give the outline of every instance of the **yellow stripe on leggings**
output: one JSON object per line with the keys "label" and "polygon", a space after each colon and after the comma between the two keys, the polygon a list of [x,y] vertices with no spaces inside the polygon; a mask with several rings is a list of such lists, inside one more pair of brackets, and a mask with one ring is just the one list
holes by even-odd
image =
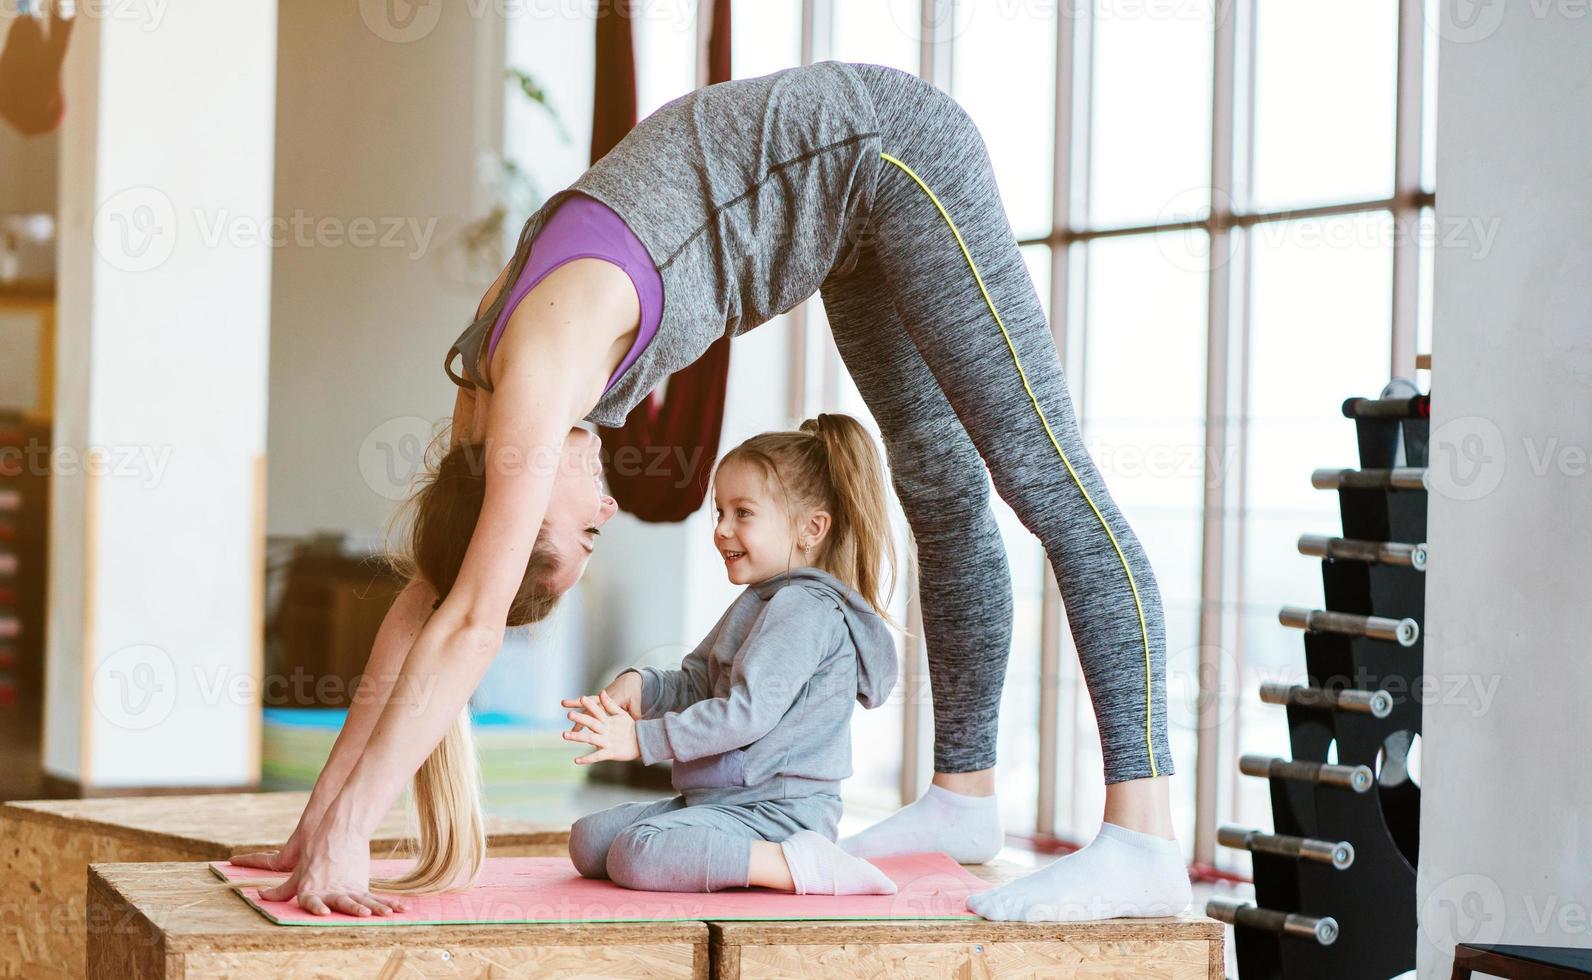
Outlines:
{"label": "yellow stripe on leggings", "polygon": [[959,230],[936,195],[914,171],[899,159],[881,150],[881,158],[899,168],[919,186],[933,203],[952,232],[1005,341],[1025,390],[1051,444],[1108,536],[1125,571],[1138,615],[1145,657],[1146,703],[1145,729],[1147,753],[1152,777],[1159,776],[1152,745],[1151,680],[1151,667],[1147,628],[1142,605],[1130,567],[1115,536],[1103,515],[1084,486],[1053,433],[1027,377],[1012,339],[1004,324]]}

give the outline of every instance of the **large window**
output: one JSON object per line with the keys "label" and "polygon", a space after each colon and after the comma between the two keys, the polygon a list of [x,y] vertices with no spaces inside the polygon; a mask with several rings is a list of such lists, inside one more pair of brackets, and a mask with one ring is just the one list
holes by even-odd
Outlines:
{"label": "large window", "polygon": [[[1217,823],[1271,827],[1265,782],[1235,775],[1240,752],[1288,753],[1283,712],[1257,700],[1261,680],[1298,678],[1304,661],[1298,634],[1276,624],[1279,605],[1321,603],[1318,567],[1295,552],[1297,535],[1337,529],[1336,499],[1309,487],[1312,468],[1354,465],[1353,427],[1337,413],[1343,396],[1376,393],[1392,374],[1415,375],[1414,353],[1430,344],[1433,56],[1421,0],[1079,0],[1068,3],[952,0],[762,0],[736,6],[734,58],[737,77],[827,58],[874,61],[918,73],[954,95],[984,132],[1010,219],[1049,312],[1090,453],[1151,558],[1166,608],[1176,830],[1193,858],[1244,871],[1247,855],[1214,846]],[[1097,827],[1103,798],[1098,740],[1058,593],[1037,544],[1002,503],[996,506],[1012,565],[1018,619],[1004,699],[998,774],[1009,831],[1087,840]],[[929,704],[910,701],[859,717],[858,794],[890,800],[920,793],[930,754]],[[830,344],[817,296],[791,316],[792,416],[833,408],[867,415]],[[644,33],[646,78],[687,85],[677,47],[695,28]],[[680,94],[652,89],[649,105]],[[922,650],[906,651],[910,677]]]}

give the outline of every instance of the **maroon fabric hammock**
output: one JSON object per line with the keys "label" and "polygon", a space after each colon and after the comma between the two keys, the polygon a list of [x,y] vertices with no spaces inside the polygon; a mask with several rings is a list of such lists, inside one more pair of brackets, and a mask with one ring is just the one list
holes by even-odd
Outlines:
{"label": "maroon fabric hammock", "polygon": [[0,55],[0,115],[23,135],[32,136],[44,134],[56,128],[64,115],[64,99],[61,89],[61,70],[74,20],[60,17],[53,7],[47,34],[42,16],[24,13],[14,20]]}
{"label": "maroon fabric hammock", "polygon": [[[721,434],[729,361],[729,339],[721,337],[694,363],[670,376],[662,398],[651,392],[618,428],[601,427],[608,487],[621,509],[647,522],[679,522],[694,513],[704,501]],[[637,122],[636,76],[629,3],[601,0],[596,14],[596,77],[591,156],[594,162],[609,151]],[[730,0],[704,0],[713,10],[709,45],[709,83],[730,79]]]}

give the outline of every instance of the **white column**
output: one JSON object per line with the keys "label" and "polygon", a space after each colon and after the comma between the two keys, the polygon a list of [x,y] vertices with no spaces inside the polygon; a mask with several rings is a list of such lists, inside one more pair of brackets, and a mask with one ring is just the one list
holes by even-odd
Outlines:
{"label": "white column", "polygon": [[45,766],[47,773],[93,789],[248,784],[258,779],[266,401],[276,66],[276,0],[230,0],[226,4],[82,4],[65,72],[67,111],[60,139],[59,319],[47,646]]}
{"label": "white column", "polygon": [[1592,903],[1592,758],[1588,754],[1587,692],[1592,686],[1585,608],[1592,567],[1592,345],[1592,188],[1586,166],[1592,131],[1585,95],[1592,84],[1592,14],[1567,3],[1475,3],[1445,0],[1434,26],[1440,35],[1437,148],[1438,179],[1426,620],[1420,848],[1417,889],[1419,977],[1448,978],[1456,942],[1586,947]]}

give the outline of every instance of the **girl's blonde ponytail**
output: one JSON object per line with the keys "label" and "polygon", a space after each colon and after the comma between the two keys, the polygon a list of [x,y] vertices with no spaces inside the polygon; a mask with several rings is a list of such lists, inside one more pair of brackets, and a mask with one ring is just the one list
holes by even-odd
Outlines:
{"label": "girl's blonde ponytail", "polygon": [[[888,511],[886,482],[878,448],[870,433],[853,417],[828,412],[803,422],[798,431],[767,432],[752,437],[722,456],[720,468],[734,461],[755,465],[783,492],[785,510],[795,524],[798,515],[823,510],[831,515],[831,527],[813,563],[856,590],[889,623],[887,607],[896,579],[896,556]],[[889,567],[888,583],[881,572]]]}
{"label": "girl's blonde ponytail", "polygon": [[[813,433],[823,444],[828,471],[828,491],[834,502],[833,524],[825,564],[833,575],[855,588],[880,614],[889,618],[886,607],[895,582],[896,562],[893,535],[889,519],[884,471],[874,439],[856,419],[846,414],[822,413],[802,423],[801,431]],[[889,567],[888,585],[883,576],[883,568]]]}

